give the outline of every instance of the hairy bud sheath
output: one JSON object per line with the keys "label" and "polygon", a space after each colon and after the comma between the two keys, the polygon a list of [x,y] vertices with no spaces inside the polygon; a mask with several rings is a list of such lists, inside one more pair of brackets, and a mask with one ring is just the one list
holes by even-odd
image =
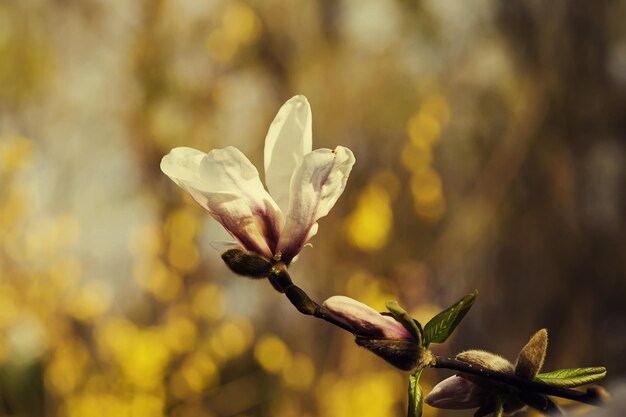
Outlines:
{"label": "hairy bud sheath", "polygon": [[518,356],[515,369],[515,375],[524,379],[531,380],[538,374],[542,367],[545,359],[548,341],[547,329],[541,329],[533,335],[527,344],[523,347]]}
{"label": "hairy bud sheath", "polygon": [[222,253],[221,257],[225,263],[234,273],[252,278],[265,278],[271,273],[273,266],[269,261],[259,255],[236,248],[231,248]]}

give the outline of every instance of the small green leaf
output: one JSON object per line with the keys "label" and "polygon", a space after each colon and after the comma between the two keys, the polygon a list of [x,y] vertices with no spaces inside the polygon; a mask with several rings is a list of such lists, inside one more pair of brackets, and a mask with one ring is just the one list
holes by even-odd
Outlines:
{"label": "small green leaf", "polygon": [[419,369],[413,374],[409,376],[408,399],[408,406],[407,417],[421,417],[423,408],[423,392],[419,384],[419,380],[424,369]]}
{"label": "small green leaf", "polygon": [[401,307],[400,306],[397,301],[387,301],[385,305],[395,320],[399,322],[414,336],[417,341],[419,346],[422,346],[423,336],[423,332],[421,328],[415,320],[410,316],[408,312]]}
{"label": "small green leaf", "polygon": [[581,386],[601,380],[606,376],[606,367],[590,367],[586,368],[563,369],[545,373],[538,374],[533,380],[551,385],[566,388],[571,388]]}
{"label": "small green leaf", "polygon": [[444,310],[431,319],[424,327],[424,346],[427,347],[431,343],[443,343],[451,334],[472,306],[479,291],[474,291],[463,298],[453,305]]}

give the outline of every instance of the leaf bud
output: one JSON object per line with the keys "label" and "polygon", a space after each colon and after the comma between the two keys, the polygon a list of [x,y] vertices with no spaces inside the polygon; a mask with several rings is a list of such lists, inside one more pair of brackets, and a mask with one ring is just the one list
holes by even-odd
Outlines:
{"label": "leaf bud", "polygon": [[547,329],[541,329],[533,335],[529,341],[521,350],[518,356],[515,369],[515,375],[524,379],[531,380],[538,374],[542,367],[545,359],[548,341]]}

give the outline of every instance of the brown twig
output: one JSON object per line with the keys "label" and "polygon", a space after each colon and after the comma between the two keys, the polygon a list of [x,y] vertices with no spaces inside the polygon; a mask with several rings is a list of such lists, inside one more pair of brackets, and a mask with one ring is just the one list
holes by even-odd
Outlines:
{"label": "brown twig", "polygon": [[488,369],[481,366],[450,358],[436,357],[436,361],[431,367],[449,369],[477,376],[494,381],[500,382],[525,392],[530,392],[549,395],[567,399],[593,405],[600,405],[603,401],[602,397],[598,391],[592,388],[582,391],[560,387],[530,380],[523,379],[513,375]]}

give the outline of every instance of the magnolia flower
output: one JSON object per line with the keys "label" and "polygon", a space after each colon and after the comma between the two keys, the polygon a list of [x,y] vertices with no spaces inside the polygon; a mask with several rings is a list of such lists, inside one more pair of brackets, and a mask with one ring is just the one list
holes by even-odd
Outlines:
{"label": "magnolia flower", "polygon": [[223,149],[215,149],[207,153],[187,147],[175,148],[161,160],[161,170],[183,189],[190,193],[194,200],[210,213],[244,249],[268,259],[280,260],[288,265],[318,229],[317,221],[327,215],[342,193],[355,160],[352,151],[339,145],[335,150],[325,149],[312,150],[312,115],[308,100],[303,96],[295,96],[286,102],[279,110],[267,133],[264,152],[265,180],[269,193],[264,187],[260,180],[258,171],[238,149],[230,146]]}

